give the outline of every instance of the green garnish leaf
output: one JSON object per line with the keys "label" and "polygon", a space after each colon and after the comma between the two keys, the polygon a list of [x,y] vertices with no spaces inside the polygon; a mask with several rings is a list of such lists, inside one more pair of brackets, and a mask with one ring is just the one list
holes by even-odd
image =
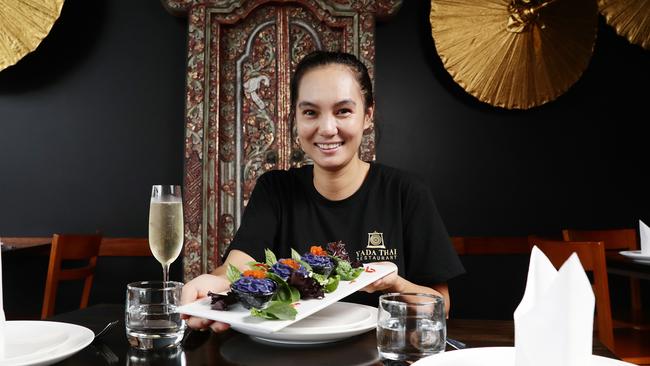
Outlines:
{"label": "green garnish leaf", "polygon": [[265,248],[265,263],[270,266],[271,266],[277,262],[277,259],[275,255],[272,251],[267,248],[266,250]]}
{"label": "green garnish leaf", "polygon": [[291,258],[296,261],[304,267],[307,271],[312,272],[313,272],[312,267],[300,258],[302,258],[300,254],[292,248],[291,251]]}
{"label": "green garnish leaf", "polygon": [[296,309],[289,303],[278,301],[272,301],[263,309],[251,308],[251,315],[257,317],[270,320],[294,320],[297,314]]}
{"label": "green garnish leaf", "polygon": [[335,275],[328,277],[317,273],[313,273],[312,276],[323,288],[324,292],[329,293],[335,291],[338,286],[340,279],[340,275]]}
{"label": "green garnish leaf", "polygon": [[296,302],[300,300],[300,293],[298,289],[292,286],[289,286],[289,287],[291,291],[291,303]]}
{"label": "green garnish leaf", "polygon": [[297,261],[299,261],[301,260],[301,256],[297,251],[292,248],[291,249],[291,258]]}
{"label": "green garnish leaf", "polygon": [[306,262],[302,260],[302,258],[300,255],[295,249],[291,248],[291,259],[301,264],[307,271],[312,272],[313,272],[310,265]]}
{"label": "green garnish leaf", "polygon": [[272,272],[267,272],[267,278],[272,280],[276,283],[278,287],[276,292],[273,296],[272,300],[280,302],[290,303],[294,302],[294,295],[292,289],[289,284],[276,274]]}
{"label": "green garnish leaf", "polygon": [[353,268],[348,261],[343,260],[339,260],[336,267],[335,272],[339,275],[341,280],[350,281],[357,278],[363,271],[363,267],[357,268]]}
{"label": "green garnish leaf", "polygon": [[321,274],[313,272],[312,275],[312,276],[321,286],[325,286],[328,282],[328,278],[325,276]]}
{"label": "green garnish leaf", "polygon": [[328,282],[324,285],[323,286],[325,292],[328,293],[335,291],[339,284],[340,278],[339,274],[328,278]]}
{"label": "green garnish leaf", "polygon": [[239,269],[231,264],[229,264],[227,270],[226,275],[229,281],[232,283],[239,279],[242,275],[242,274]]}

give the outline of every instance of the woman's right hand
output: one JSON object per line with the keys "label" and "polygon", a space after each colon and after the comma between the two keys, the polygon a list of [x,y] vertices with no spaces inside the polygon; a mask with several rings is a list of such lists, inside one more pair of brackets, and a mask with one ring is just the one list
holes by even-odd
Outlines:
{"label": "woman's right hand", "polygon": [[[193,302],[200,298],[206,297],[209,292],[218,293],[227,290],[231,284],[224,277],[208,274],[203,274],[186,283],[182,289],[181,304],[185,304]],[[186,320],[186,324],[192,328],[202,330],[209,328],[216,332],[224,331],[229,328],[228,324],[207,319],[182,314],[182,318]]]}

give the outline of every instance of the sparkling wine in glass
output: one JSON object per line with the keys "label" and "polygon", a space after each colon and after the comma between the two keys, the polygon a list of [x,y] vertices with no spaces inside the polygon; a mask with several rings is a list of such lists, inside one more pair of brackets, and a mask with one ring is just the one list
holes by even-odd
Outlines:
{"label": "sparkling wine in glass", "polygon": [[181,187],[177,185],[153,185],[152,190],[149,215],[149,245],[154,256],[161,264],[163,268],[163,281],[169,281],[169,269],[172,262],[177,259],[181,251],[183,242],[183,217]]}

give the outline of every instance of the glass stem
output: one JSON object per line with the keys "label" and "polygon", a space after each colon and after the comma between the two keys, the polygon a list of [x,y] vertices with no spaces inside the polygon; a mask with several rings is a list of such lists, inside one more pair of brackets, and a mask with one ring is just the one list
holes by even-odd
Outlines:
{"label": "glass stem", "polygon": [[163,281],[167,282],[168,280],[169,282],[169,274],[170,264],[162,264],[163,270]]}

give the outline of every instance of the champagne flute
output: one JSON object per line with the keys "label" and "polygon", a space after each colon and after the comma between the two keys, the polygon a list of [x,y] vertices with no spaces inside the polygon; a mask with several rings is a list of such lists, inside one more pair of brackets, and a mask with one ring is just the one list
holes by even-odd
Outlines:
{"label": "champagne flute", "polygon": [[154,185],[152,189],[149,216],[149,225],[148,232],[150,248],[154,256],[161,264],[163,268],[163,281],[169,281],[169,269],[172,262],[177,259],[181,251],[183,242],[183,217],[181,187],[177,185]]}

